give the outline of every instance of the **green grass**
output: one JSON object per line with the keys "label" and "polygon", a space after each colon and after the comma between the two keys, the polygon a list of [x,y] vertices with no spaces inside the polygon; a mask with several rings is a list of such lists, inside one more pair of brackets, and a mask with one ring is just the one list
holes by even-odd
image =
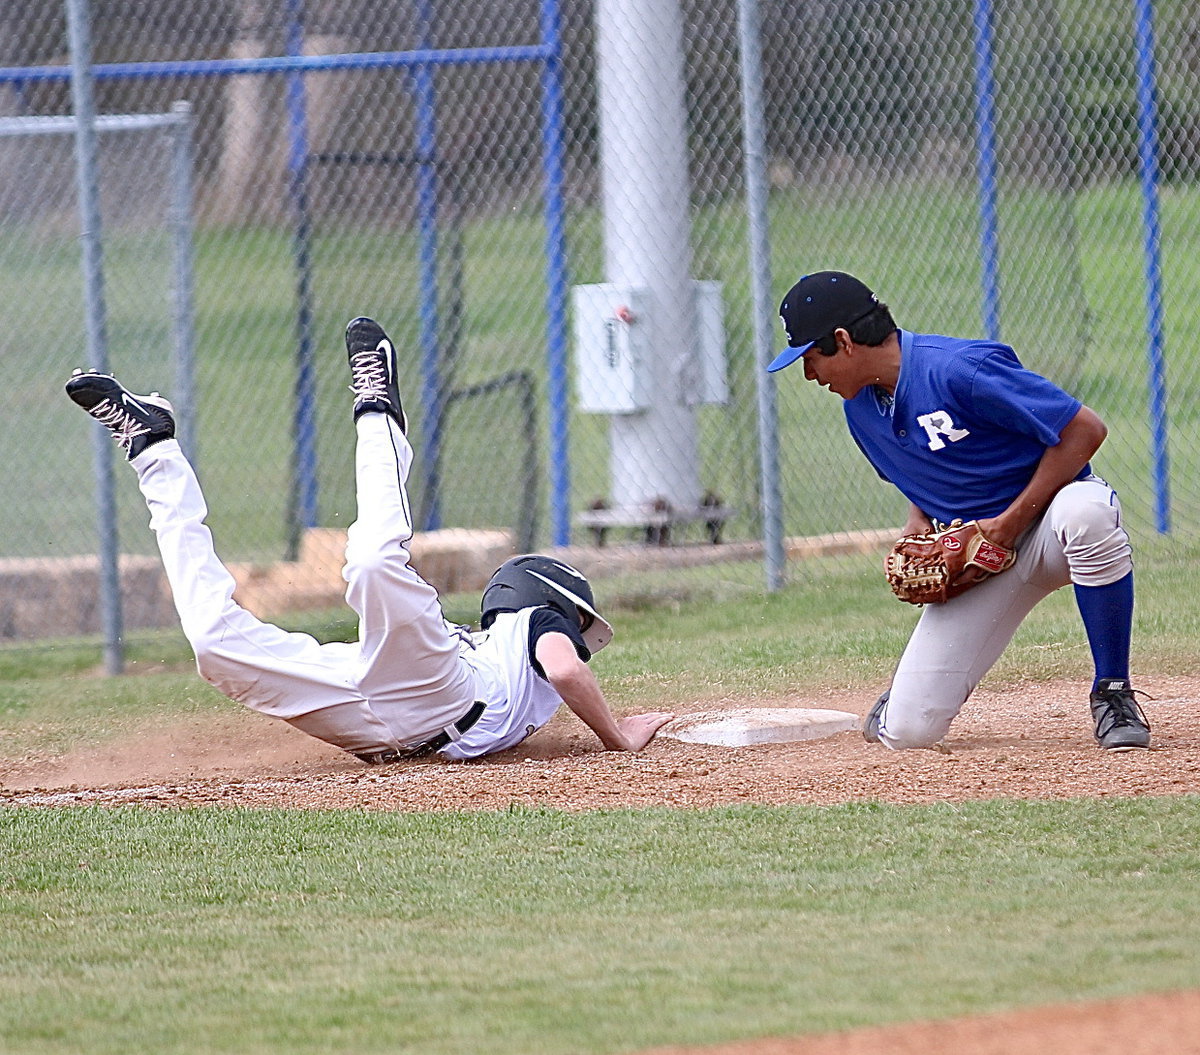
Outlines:
{"label": "green grass", "polygon": [[604,1053],[802,1032],[1200,985],[1200,920],[1193,908],[1200,863],[1200,803],[1191,797],[1168,800],[990,804],[894,809],[873,805],[567,814],[546,810],[486,814],[386,815],[236,811],[8,810],[0,818],[1,1030],[6,1050],[29,1052],[241,1052]]}

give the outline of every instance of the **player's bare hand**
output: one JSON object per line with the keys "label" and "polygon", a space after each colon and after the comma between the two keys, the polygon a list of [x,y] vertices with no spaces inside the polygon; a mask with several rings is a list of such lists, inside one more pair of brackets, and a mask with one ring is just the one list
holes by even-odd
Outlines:
{"label": "player's bare hand", "polygon": [[626,749],[634,752],[642,750],[654,737],[660,729],[676,716],[671,712],[651,712],[617,719],[617,725],[626,742]]}
{"label": "player's bare hand", "polygon": [[931,519],[915,506],[911,506],[909,514],[901,533],[903,535],[908,535],[932,533],[933,527]]}
{"label": "player's bare hand", "polygon": [[988,540],[1007,549],[1012,549],[1021,530],[1014,531],[1005,523],[1002,517],[995,517],[977,520],[978,528]]}

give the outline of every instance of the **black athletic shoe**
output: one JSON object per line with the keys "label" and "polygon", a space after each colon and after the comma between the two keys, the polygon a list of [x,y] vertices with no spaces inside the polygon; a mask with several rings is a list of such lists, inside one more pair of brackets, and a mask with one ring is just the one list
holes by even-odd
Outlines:
{"label": "black athletic shoe", "polygon": [[390,414],[406,433],[407,424],[401,403],[396,380],[396,363],[393,345],[380,325],[370,318],[357,317],[347,325],[345,340],[352,379],[350,388],[354,395],[354,420],[364,413],[379,412]]}
{"label": "black athletic shoe", "polygon": [[1122,679],[1101,679],[1090,696],[1090,705],[1095,724],[1095,737],[1101,747],[1108,750],[1126,750],[1150,747],[1150,726],[1134,696],[1129,681]]}
{"label": "black athletic shoe", "polygon": [[113,376],[92,371],[75,370],[65,387],[69,397],[112,432],[115,439],[131,461],[154,443],[175,437],[175,426],[172,404],[156,392],[146,395],[135,395],[126,390]]}
{"label": "black athletic shoe", "polygon": [[865,740],[870,743],[881,743],[879,731],[883,709],[888,701],[890,694],[890,690],[884,692],[872,707],[863,721],[862,733]]}

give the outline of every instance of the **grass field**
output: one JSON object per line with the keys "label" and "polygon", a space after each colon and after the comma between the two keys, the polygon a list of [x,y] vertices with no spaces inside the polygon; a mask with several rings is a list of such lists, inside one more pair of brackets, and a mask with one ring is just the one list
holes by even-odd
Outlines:
{"label": "grass field", "polygon": [[864,807],[569,813],[519,810],[496,814],[391,815],[113,810],[19,811],[4,818],[2,1002],[0,1016],[6,1050],[28,1052],[236,1052],[611,1053],[652,1046],[811,1031],[1200,985],[1200,919],[1194,910],[1200,824],[1196,798],[1146,801],[978,804],[910,809]]}
{"label": "grass field", "polygon": [[[0,1050],[39,1053],[247,1052],[612,1053],[665,1045],[795,1033],[1200,986],[1200,923],[1195,892],[1200,863],[1200,799],[1181,796],[1159,799],[947,803],[931,806],[752,807],[576,813],[520,808],[492,813],[384,814],[290,810],[0,807]],[[839,557],[806,562],[783,592],[764,595],[754,566],[693,569],[664,581],[604,580],[596,587],[620,633],[595,666],[611,698],[630,709],[720,697],[879,684],[906,636],[913,614],[903,605],[885,605],[873,561]],[[142,635],[130,650],[137,675],[112,681],[93,676],[94,648],[0,653],[0,758],[140,735],[176,719],[232,707],[197,680],[178,634]],[[1197,545],[1152,539],[1141,548],[1134,672],[1195,673]],[[1087,669],[1086,649],[1067,590],[1036,610],[988,681],[995,683],[1075,675]],[[326,639],[354,633],[343,616],[308,623]],[[451,618],[473,619],[475,597],[446,598]]]}

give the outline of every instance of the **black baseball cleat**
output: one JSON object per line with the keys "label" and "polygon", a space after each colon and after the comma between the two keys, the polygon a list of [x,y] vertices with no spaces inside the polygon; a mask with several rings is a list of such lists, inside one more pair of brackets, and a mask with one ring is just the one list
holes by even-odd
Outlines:
{"label": "black baseball cleat", "polygon": [[354,419],[367,412],[380,412],[390,414],[404,433],[407,429],[406,418],[402,408],[396,378],[396,363],[394,347],[381,326],[371,318],[357,317],[347,325],[345,340],[352,379],[350,388],[354,395]]}
{"label": "black baseball cleat", "polygon": [[152,444],[175,437],[175,425],[172,404],[156,392],[146,395],[136,395],[127,391],[112,375],[76,369],[65,387],[69,397],[112,432],[114,439],[125,452],[129,460],[133,460]]}
{"label": "black baseball cleat", "polygon": [[1090,705],[1095,724],[1095,737],[1101,748],[1120,751],[1150,747],[1150,725],[1136,700],[1128,679],[1109,679],[1100,679],[1090,697]]}

